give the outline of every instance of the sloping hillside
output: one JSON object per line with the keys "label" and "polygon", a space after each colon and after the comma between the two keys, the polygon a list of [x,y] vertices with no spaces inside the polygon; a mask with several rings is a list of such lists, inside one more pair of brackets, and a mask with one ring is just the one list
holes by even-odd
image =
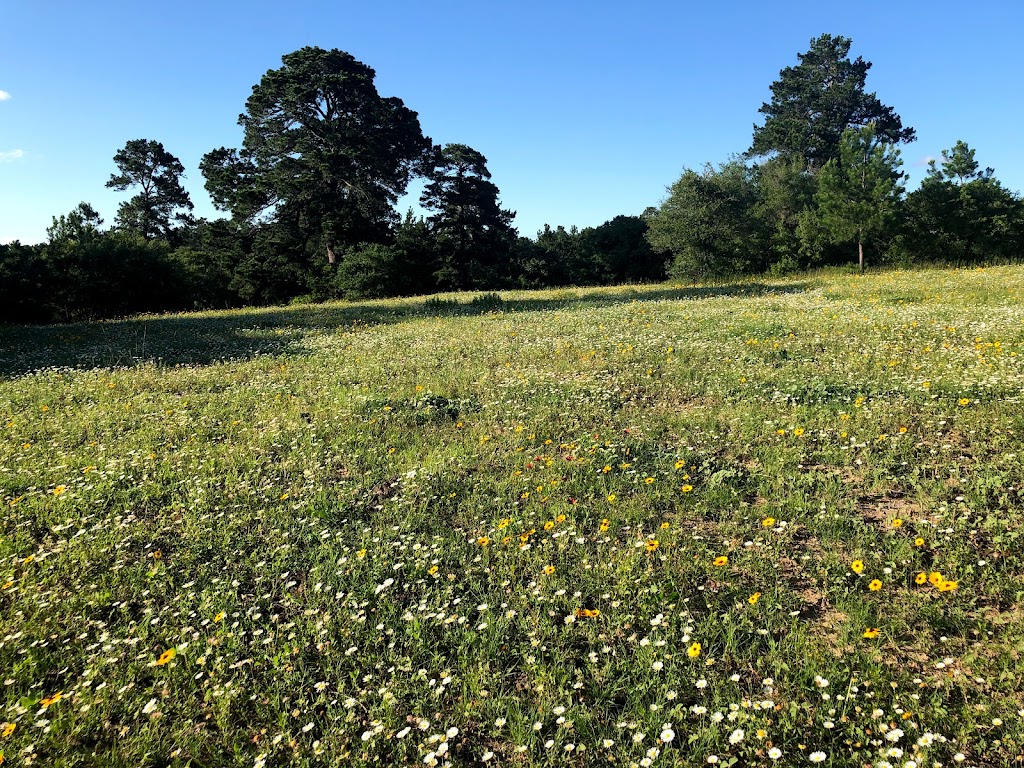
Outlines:
{"label": "sloping hillside", "polygon": [[459,296],[151,318],[93,325],[0,330],[0,754],[11,765],[212,766],[505,763],[512,765],[884,765],[1005,765],[1021,760],[1024,561],[1020,536],[1024,519],[1024,267],[966,271],[817,275],[724,286],[656,286]]}

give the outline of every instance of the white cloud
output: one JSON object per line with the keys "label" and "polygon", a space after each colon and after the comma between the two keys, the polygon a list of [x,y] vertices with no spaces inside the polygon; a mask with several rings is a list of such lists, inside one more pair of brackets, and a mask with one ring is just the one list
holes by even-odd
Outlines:
{"label": "white cloud", "polygon": [[0,163],[4,163],[13,162],[23,158],[25,155],[24,151],[20,149],[16,149],[10,151],[0,152]]}
{"label": "white cloud", "polygon": [[928,165],[932,161],[936,159],[936,158],[930,155],[923,156],[925,157],[920,158],[913,163],[913,167],[923,167]]}
{"label": "white cloud", "polygon": [[3,90],[0,90],[0,101],[5,101],[10,99],[11,98],[11,94],[10,93]]}

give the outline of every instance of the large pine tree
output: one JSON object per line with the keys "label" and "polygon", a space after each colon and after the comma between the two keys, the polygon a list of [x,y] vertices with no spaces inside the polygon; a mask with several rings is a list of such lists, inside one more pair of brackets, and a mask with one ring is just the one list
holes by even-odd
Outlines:
{"label": "large pine tree", "polygon": [[393,205],[405,191],[412,173],[431,144],[423,135],[417,115],[395,97],[381,98],[374,83],[375,71],[344,51],[306,47],[283,57],[281,68],[268,71],[254,88],[238,121],[245,133],[241,150],[221,148],[208,153],[200,163],[208,190],[219,209],[230,210],[238,221],[253,222],[268,219],[291,230],[306,246],[319,248],[332,263],[339,245],[386,240],[398,217]]}
{"label": "large pine tree", "polygon": [[782,69],[779,79],[771,85],[772,99],[758,110],[766,116],[764,125],[755,127],[750,155],[766,155],[776,153],[785,157],[802,156],[811,171],[819,170],[829,161],[838,158],[842,134],[848,128],[858,128],[873,124],[878,139],[893,144],[916,140],[914,128],[905,127],[893,108],[882,104],[875,94],[865,91],[866,75],[872,64],[859,57],[851,62],[849,55],[851,39],[824,34],[812,40],[810,50],[798,56],[800,64]]}
{"label": "large pine tree", "polygon": [[816,195],[817,211],[808,213],[816,218],[826,238],[836,244],[855,242],[857,246],[859,269],[864,272],[864,243],[880,236],[892,221],[904,190],[899,151],[891,144],[879,139],[872,124],[860,129],[848,129],[842,133],[838,159],[829,160],[819,175],[819,187]]}
{"label": "large pine tree", "polygon": [[442,265],[436,277],[442,288],[496,287],[506,278],[508,254],[517,234],[511,225],[515,213],[501,208],[498,198],[499,190],[492,181],[484,155],[464,144],[449,144],[435,149],[431,170],[427,174],[428,182],[421,196],[422,206],[433,213],[427,218],[436,236],[442,255]]}

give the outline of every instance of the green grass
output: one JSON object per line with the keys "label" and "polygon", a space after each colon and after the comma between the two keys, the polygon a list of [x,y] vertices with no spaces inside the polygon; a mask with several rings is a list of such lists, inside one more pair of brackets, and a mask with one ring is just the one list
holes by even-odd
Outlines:
{"label": "green grass", "polygon": [[[200,766],[412,764],[605,765],[764,765],[810,765],[822,752],[825,765],[1005,765],[1023,762],[1024,590],[1024,267],[829,275],[720,286],[652,286],[472,295],[149,318],[113,323],[0,331],[0,724],[0,753],[9,765]],[[914,578],[936,572],[944,590]]]}

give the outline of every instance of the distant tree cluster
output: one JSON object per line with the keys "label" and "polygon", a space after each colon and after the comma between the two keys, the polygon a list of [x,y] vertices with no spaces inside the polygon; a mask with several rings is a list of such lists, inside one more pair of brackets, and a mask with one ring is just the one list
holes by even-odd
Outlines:
{"label": "distant tree cluster", "polygon": [[[240,148],[214,148],[198,165],[215,206],[228,216],[211,221],[192,217],[193,205],[181,183],[185,166],[158,141],[136,138],[117,151],[108,187],[135,194],[121,205],[109,229],[87,202],[54,220],[44,245],[0,244],[0,323],[67,322],[140,313],[328,299],[400,296],[446,291],[604,284],[676,279],[693,280],[850,262],[944,262],[967,264],[1016,259],[1024,253],[1024,202],[975,162],[975,151],[961,140],[932,164],[920,188],[906,195],[898,144],[914,141],[915,131],[865,87],[870,62],[849,59],[850,39],[822,34],[773,85],[748,151],[720,165],[684,170],[660,207],[582,230],[547,226],[534,238],[520,237],[513,225],[515,213],[503,208],[484,155],[466,144],[437,145],[423,134],[417,115],[399,99],[378,94],[374,70],[343,51],[307,47],[287,55],[255,85],[238,122],[244,131]],[[399,215],[396,204],[414,178],[425,182],[420,200],[426,216]]]}
{"label": "distant tree cluster", "polygon": [[[290,300],[400,296],[444,291],[664,279],[666,258],[655,254],[645,239],[647,226],[643,217],[618,217],[600,227],[582,231],[546,228],[535,241],[519,237],[513,226],[514,212],[502,208],[484,154],[464,144],[436,145],[422,132],[418,117],[397,98],[378,95],[374,70],[343,51],[307,47],[283,57],[282,67],[267,72],[253,90],[238,121],[244,132],[241,148],[218,148],[206,154],[199,165],[213,203],[229,217],[210,221],[192,217],[193,205],[181,183],[185,168],[159,141],[131,139],[116,153],[109,188],[136,193],[120,206],[113,227],[107,229],[89,203],[55,219],[42,246],[0,245],[0,322],[68,322],[145,312],[286,302]],[[400,217],[394,206],[414,177],[425,182],[420,202],[428,215]]]}
{"label": "distant tree cluster", "polygon": [[1024,201],[995,180],[991,168],[980,172],[972,150],[962,141],[943,153],[941,164],[933,161],[921,187],[907,195],[898,144],[915,141],[915,129],[904,126],[898,114],[865,89],[870,62],[849,59],[851,39],[825,34],[811,41],[810,50],[797,56],[800,64],[783,69],[771,88],[772,100],[762,105],[763,125],[755,125],[750,149],[717,167],[709,165],[701,170],[686,169],[657,211],[648,217],[650,242],[657,251],[671,257],[670,274],[680,279],[701,279],[769,270],[782,271],[849,262],[854,255],[863,272],[866,250],[876,262],[972,264],[1020,259],[1024,254]]}

